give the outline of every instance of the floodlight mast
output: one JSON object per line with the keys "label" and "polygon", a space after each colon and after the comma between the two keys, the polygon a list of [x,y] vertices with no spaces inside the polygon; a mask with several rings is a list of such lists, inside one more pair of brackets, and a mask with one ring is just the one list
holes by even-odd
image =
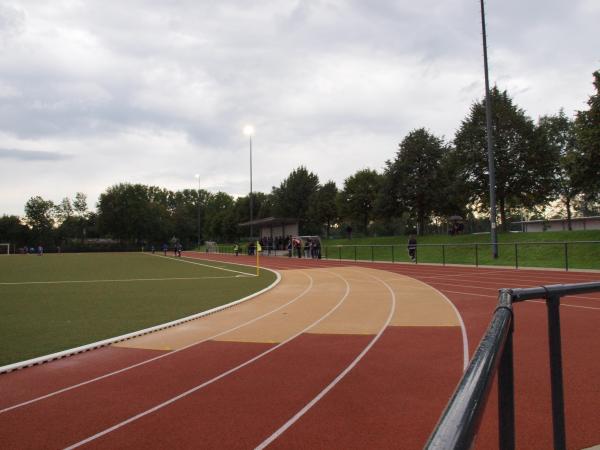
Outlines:
{"label": "floodlight mast", "polygon": [[201,193],[200,180],[200,176],[199,174],[195,174],[195,178],[199,179],[198,180],[198,194],[197,215],[197,224],[198,232],[197,230],[198,235],[197,238],[198,242],[197,247],[198,245],[198,250],[200,250],[201,238],[201,198],[200,200]]}
{"label": "floodlight mast", "polygon": [[486,125],[487,143],[489,182],[490,210],[490,231],[492,246],[492,255],[494,259],[498,258],[498,248],[497,233],[496,212],[495,177],[494,154],[492,128],[492,112],[490,91],[489,84],[489,77],[485,17],[484,0],[480,0],[483,45],[486,100]]}
{"label": "floodlight mast", "polygon": [[252,137],[254,133],[254,127],[251,125],[246,125],[243,130],[244,134],[249,137],[249,160],[250,166],[249,164],[250,170],[250,193],[249,197],[250,209],[250,238],[253,238],[253,199],[252,176]]}

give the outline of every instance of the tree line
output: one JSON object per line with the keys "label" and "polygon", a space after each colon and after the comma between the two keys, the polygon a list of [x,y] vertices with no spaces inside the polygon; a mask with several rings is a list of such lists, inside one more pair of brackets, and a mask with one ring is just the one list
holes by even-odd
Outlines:
{"label": "tree line", "polygon": [[[348,229],[365,234],[391,235],[412,232],[423,233],[430,224],[453,215],[471,218],[489,213],[489,198],[485,103],[484,99],[473,103],[452,140],[448,141],[425,128],[411,130],[399,144],[394,158],[386,161],[382,171],[363,169],[346,178],[341,189],[332,181],[321,183],[317,175],[304,166],[295,169],[269,193],[253,192],[253,218],[258,219],[272,216],[299,219],[300,233],[329,235]],[[110,187],[100,195],[95,211],[89,211],[85,194],[77,193],[73,199],[66,198],[57,204],[38,196],[27,200],[24,217],[6,216],[0,217],[0,241],[24,245],[34,242],[52,246],[104,237],[130,244],[166,242],[175,238],[187,246],[206,240],[231,242],[248,237],[248,230],[237,225],[250,219],[250,197],[246,196],[235,198],[223,192],[188,189],[174,192],[157,186],[122,183]],[[569,222],[574,215],[598,214],[600,198],[600,70],[593,73],[595,91],[587,101],[588,107],[569,117],[562,109],[555,114],[541,117],[535,122],[516,104],[507,92],[494,87],[491,92],[497,203],[501,227],[506,230],[512,217],[542,217],[550,202],[559,202]]]}

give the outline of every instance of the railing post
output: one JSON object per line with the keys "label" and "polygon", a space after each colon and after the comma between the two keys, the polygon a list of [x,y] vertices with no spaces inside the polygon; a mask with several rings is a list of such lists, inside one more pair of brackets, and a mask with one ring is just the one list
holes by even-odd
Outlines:
{"label": "railing post", "polygon": [[325,246],[325,259],[328,259],[328,246]]}
{"label": "railing post", "polygon": [[418,245],[416,245],[415,248],[415,264],[418,264]]}
{"label": "railing post", "polygon": [[515,241],[514,247],[515,245],[515,269],[518,269],[518,245]]}
{"label": "railing post", "polygon": [[476,242],[475,247],[475,263],[477,269],[478,266],[478,245]]}
{"label": "railing post", "polygon": [[395,261],[394,254],[394,245],[392,245],[391,248],[392,263],[396,262]]}
{"label": "railing post", "polygon": [[568,271],[569,266],[568,263],[568,243],[566,242],[564,242],[564,249],[565,267],[565,271]]}
{"label": "railing post", "polygon": [[357,247],[355,244],[354,249],[354,259],[356,263],[357,260]]}
{"label": "railing post", "polygon": [[341,262],[341,246],[338,246],[338,253],[339,259]]}
{"label": "railing post", "polygon": [[499,450],[514,450],[515,446],[514,382],[513,361],[513,323],[512,321],[498,369],[498,409],[499,431]]}
{"label": "railing post", "polygon": [[374,246],[371,246],[372,262],[374,262]]}
{"label": "railing post", "polygon": [[560,315],[559,311],[560,303],[560,297],[556,295],[549,295],[546,300],[548,312],[548,322],[550,365],[551,379],[552,405],[554,448],[556,450],[561,450],[566,449],[566,438],[564,408],[564,397],[563,388],[562,365],[561,336],[560,327]]}
{"label": "railing post", "polygon": [[446,245],[442,244],[442,252],[443,266],[445,266],[445,246]]}

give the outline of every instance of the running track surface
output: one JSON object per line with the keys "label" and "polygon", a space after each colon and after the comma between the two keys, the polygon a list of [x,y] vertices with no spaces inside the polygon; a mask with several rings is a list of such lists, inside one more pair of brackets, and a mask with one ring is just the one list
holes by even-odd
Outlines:
{"label": "running track surface", "polygon": [[[282,273],[282,285],[244,304],[185,325],[112,346],[0,376],[0,447],[6,449],[86,447],[103,448],[253,448],[263,445],[273,448],[373,449],[421,449],[461,375],[464,364],[464,341],[460,318],[464,321],[470,357],[487,327],[501,287],[523,287],[599,280],[600,274],[593,273],[451,267],[378,263],[357,263],[264,257],[261,263]],[[600,444],[600,294],[564,297],[561,314],[568,448],[579,449]],[[550,394],[545,305],[535,301],[515,305],[515,371],[517,447],[527,449],[551,449]],[[490,397],[475,448],[497,448],[495,389]],[[253,258],[209,255],[213,259],[253,264]],[[207,254],[189,254],[193,257],[208,258]]]}

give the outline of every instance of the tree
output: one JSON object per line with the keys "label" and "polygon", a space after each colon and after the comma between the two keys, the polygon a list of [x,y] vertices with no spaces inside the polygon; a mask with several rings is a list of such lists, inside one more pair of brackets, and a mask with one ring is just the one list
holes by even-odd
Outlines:
{"label": "tree", "polygon": [[589,109],[584,111],[578,111],[575,120],[575,132],[577,140],[577,145],[580,151],[580,160],[578,165],[579,169],[577,174],[577,178],[580,182],[588,199],[597,199],[600,195],[600,70],[593,73],[596,93],[590,97],[588,101]]}
{"label": "tree", "polygon": [[378,193],[381,187],[382,176],[375,171],[370,169],[364,169],[358,171],[344,181],[344,186],[339,195],[338,205],[341,216],[356,222],[361,226],[363,232],[368,233],[369,224],[372,218]]}
{"label": "tree", "polygon": [[43,199],[41,196],[36,196],[29,199],[25,206],[25,217],[26,223],[32,228],[33,237],[39,241],[38,243],[48,244],[52,242],[52,234],[55,221],[54,214],[55,210],[55,206],[52,201]]}
{"label": "tree", "polygon": [[419,234],[424,234],[425,226],[431,213],[437,210],[441,211],[445,209],[442,205],[444,201],[444,188],[447,182],[443,177],[442,162],[449,150],[441,138],[436,137],[424,128],[420,128],[410,132],[400,144],[396,157],[393,162],[387,161],[384,176],[386,181],[383,185],[390,202],[393,207],[390,212],[398,213],[405,209],[417,221]]}
{"label": "tree", "polygon": [[308,171],[305,167],[301,166],[290,173],[290,175],[281,183],[279,187],[273,187],[272,193],[274,210],[275,214],[281,217],[297,218],[299,222],[300,233],[306,233],[312,231],[315,224],[311,219],[308,212],[311,198],[318,189],[319,185],[319,181],[318,176]]}
{"label": "tree", "polygon": [[338,190],[335,182],[330,181],[319,187],[317,191],[312,196],[309,208],[309,216],[322,227],[325,227],[327,240],[329,238],[330,230],[333,223],[337,221],[339,216],[337,206],[336,199],[338,194]]}
{"label": "tree", "polygon": [[74,199],[72,203],[75,214],[79,217],[84,218],[89,214],[87,203],[87,195],[81,192],[77,192]]}
{"label": "tree", "polygon": [[117,238],[137,243],[151,241],[164,241],[172,229],[167,204],[169,192],[161,188],[137,184],[133,185],[124,183],[113,186],[100,195],[98,206],[98,223],[101,232]]}
{"label": "tree", "polygon": [[61,200],[60,204],[54,206],[54,210],[55,210],[54,214],[59,224],[64,222],[73,216],[74,210],[70,200],[67,196]]}
{"label": "tree", "polygon": [[21,219],[17,216],[11,215],[12,216],[4,215],[0,218],[0,242],[5,243],[11,243],[14,247],[19,247],[28,245],[30,231],[28,227],[22,223]]}
{"label": "tree", "polygon": [[[517,107],[505,91],[501,92],[495,87],[491,90],[492,112],[492,123],[494,142],[494,160],[496,179],[496,194],[500,212],[502,227],[507,230],[507,210],[512,207],[531,207],[546,201],[552,191],[555,155],[548,149],[543,135],[535,126],[532,120],[525,115],[524,111]],[[489,207],[489,188],[485,110],[485,99],[472,105],[469,115],[463,120],[454,140],[458,160],[462,162],[458,175],[468,183],[471,194],[471,202],[480,205],[481,209]]]}
{"label": "tree", "polygon": [[544,116],[539,119],[538,126],[545,137],[551,152],[557,155],[554,172],[554,197],[560,199],[564,204],[567,215],[568,230],[572,229],[571,218],[572,220],[572,204],[577,195],[582,192],[583,187],[578,177],[578,163],[581,159],[577,148],[574,124],[574,121],[568,118],[561,109],[557,115],[553,116]]}
{"label": "tree", "polygon": [[234,209],[235,202],[232,196],[223,192],[217,192],[216,194],[212,194],[208,197],[206,205],[205,223],[204,228],[208,237],[213,240],[226,240],[226,238],[230,238],[232,233],[236,228],[237,223],[233,224],[232,221],[235,221],[235,217],[232,213]]}

